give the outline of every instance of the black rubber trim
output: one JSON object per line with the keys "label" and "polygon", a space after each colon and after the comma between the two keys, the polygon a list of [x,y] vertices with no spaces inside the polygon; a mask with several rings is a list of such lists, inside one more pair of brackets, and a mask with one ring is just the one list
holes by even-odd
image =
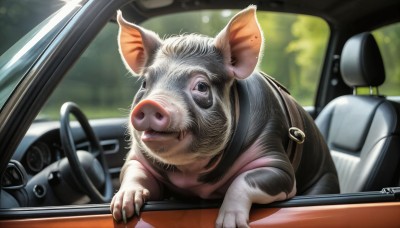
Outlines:
{"label": "black rubber trim", "polygon": [[[334,194],[307,196],[297,196],[287,201],[277,202],[265,205],[254,204],[252,208],[280,208],[295,207],[316,206],[329,205],[350,204],[373,203],[392,202],[399,201],[399,197],[392,193],[377,191],[375,192],[369,192],[346,194]],[[47,207],[0,209],[0,220],[19,219],[53,217],[80,216],[110,214],[109,204],[92,204],[88,205],[64,206]],[[195,201],[191,200],[185,201],[167,201],[151,201],[146,203],[142,209],[142,211],[157,211],[180,210],[208,209],[213,208],[219,208],[222,201],[211,201],[201,200]]]}

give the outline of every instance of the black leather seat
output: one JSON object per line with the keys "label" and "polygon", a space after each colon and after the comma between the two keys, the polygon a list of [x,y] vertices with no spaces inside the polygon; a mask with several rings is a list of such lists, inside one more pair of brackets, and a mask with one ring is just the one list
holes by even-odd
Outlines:
{"label": "black leather seat", "polygon": [[[327,142],[337,169],[342,193],[365,191],[380,190],[385,187],[398,185],[400,152],[399,122],[400,118],[400,104],[387,100],[384,96],[374,95],[354,95],[347,95],[336,98],[325,107],[316,120],[316,122]],[[372,88],[380,86],[385,81],[385,75],[382,58],[374,38],[370,33],[363,33],[350,38],[346,43],[343,49],[340,64],[340,68],[344,82],[355,89],[359,87],[368,87]]]}

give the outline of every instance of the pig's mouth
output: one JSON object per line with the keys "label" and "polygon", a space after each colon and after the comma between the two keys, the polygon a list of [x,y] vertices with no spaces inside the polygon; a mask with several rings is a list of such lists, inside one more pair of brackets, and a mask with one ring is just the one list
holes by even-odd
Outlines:
{"label": "pig's mouth", "polygon": [[150,129],[152,130],[146,130],[141,132],[141,140],[143,143],[148,154],[152,157],[164,164],[175,165],[181,165],[193,160],[193,153],[187,153],[190,149],[191,144],[192,140],[192,135],[190,131],[185,131],[181,130],[177,131],[157,131]]}
{"label": "pig's mouth", "polygon": [[176,139],[180,141],[183,140],[186,134],[186,131],[156,131],[151,129],[149,130],[143,131],[142,137],[141,138],[143,142],[161,142],[168,141]]}

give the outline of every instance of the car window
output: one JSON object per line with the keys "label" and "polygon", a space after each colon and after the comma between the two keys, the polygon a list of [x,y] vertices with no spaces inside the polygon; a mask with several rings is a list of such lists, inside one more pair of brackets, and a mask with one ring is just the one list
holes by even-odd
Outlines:
{"label": "car window", "polygon": [[[67,75],[49,100],[38,117],[43,118],[58,119],[58,110],[65,101],[73,101],[81,107],[89,118],[117,117],[126,116],[129,111],[131,101],[139,85],[124,66],[118,52],[117,41],[118,25],[110,21],[84,53]],[[290,90],[293,96],[304,106],[313,105],[321,71],[323,59],[329,36],[329,28],[323,20],[315,17],[291,14],[258,12],[258,17],[260,24],[264,31],[265,42],[263,56],[259,66],[263,71],[277,79]],[[204,11],[196,11],[157,17],[144,22],[142,26],[158,33],[162,38],[173,35],[188,33],[198,33],[212,36],[216,35],[237,11],[231,10],[208,10]]]}
{"label": "car window", "polygon": [[59,119],[59,110],[63,103],[70,101],[75,102],[85,113],[90,118],[119,117],[124,117],[128,115],[130,109],[130,105],[139,85],[136,78],[132,77],[123,64],[119,55],[117,43],[118,25],[110,21],[96,37],[72,68],[57,87],[36,119]]}
{"label": "car window", "polygon": [[1,33],[0,52],[0,109],[1,109],[19,82],[25,75],[36,60],[46,48],[50,40],[54,38],[66,22],[77,8],[77,4],[68,4],[64,1],[53,1],[52,4],[48,4],[47,1],[33,0],[25,0],[19,1],[5,0],[0,2],[0,29]]}
{"label": "car window", "polygon": [[[303,15],[283,13],[277,13],[258,11],[257,16],[263,31],[265,40],[263,55],[258,67],[263,71],[276,79],[289,89],[291,93],[301,105],[306,106],[313,105],[322,68],[323,60],[329,36],[329,28],[326,22],[320,18]],[[169,36],[172,34],[199,33],[211,36],[216,36],[218,32],[222,29],[234,14],[239,11],[234,10],[224,10],[220,11],[202,11],[182,13],[154,18],[143,23],[143,26],[158,33],[162,37]]]}
{"label": "car window", "polygon": [[377,42],[383,59],[386,79],[383,85],[379,89],[379,93],[388,96],[400,96],[400,92],[398,89],[400,86],[400,64],[399,66],[400,58],[400,40],[398,39],[400,32],[400,23],[386,26],[373,31],[373,35]]}
{"label": "car window", "polygon": [[2,40],[0,43],[0,53],[2,54],[36,26],[62,7],[67,2],[63,1],[55,1],[54,0],[52,4],[48,4],[48,1],[38,0],[21,0],[17,1],[13,0],[2,0],[0,4],[0,29],[2,32]]}

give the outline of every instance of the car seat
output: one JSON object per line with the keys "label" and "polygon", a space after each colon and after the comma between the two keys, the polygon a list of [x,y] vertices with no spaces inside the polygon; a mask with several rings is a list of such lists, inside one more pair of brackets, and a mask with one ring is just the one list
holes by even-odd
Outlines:
{"label": "car seat", "polygon": [[[381,55],[375,39],[370,33],[366,32],[354,36],[345,43],[340,60],[340,69],[344,82],[354,89],[353,95],[344,95],[333,100],[324,108],[316,119],[316,123],[326,140],[338,172],[341,193],[380,190],[385,187],[394,186],[398,184],[399,173],[400,145],[399,128],[400,104],[388,100],[383,96],[379,95],[378,88],[385,80],[385,72]],[[360,87],[370,87],[370,95],[358,95],[356,90]]]}

